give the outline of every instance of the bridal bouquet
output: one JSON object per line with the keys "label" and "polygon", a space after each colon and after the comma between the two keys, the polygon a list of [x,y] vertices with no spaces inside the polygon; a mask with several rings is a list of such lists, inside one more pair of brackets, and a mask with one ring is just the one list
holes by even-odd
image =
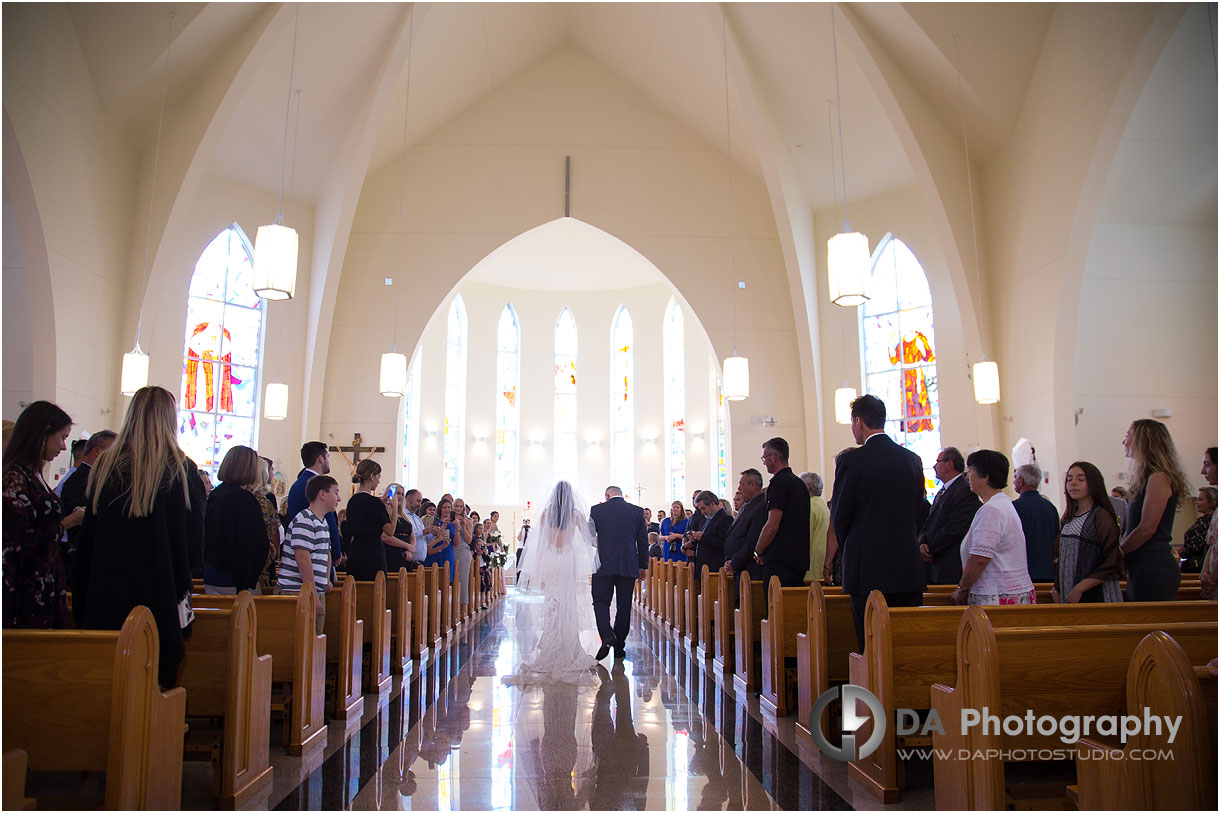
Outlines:
{"label": "bridal bouquet", "polygon": [[492,567],[498,568],[502,568],[505,564],[507,560],[507,555],[502,546],[502,534],[498,531],[493,531],[488,534],[487,539],[489,551],[487,557],[488,564]]}

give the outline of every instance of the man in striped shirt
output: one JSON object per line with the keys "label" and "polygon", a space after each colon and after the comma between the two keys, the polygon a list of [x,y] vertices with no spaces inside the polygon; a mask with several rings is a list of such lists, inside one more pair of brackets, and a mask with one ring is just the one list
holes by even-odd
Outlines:
{"label": "man in striped shirt", "polygon": [[333,588],[329,580],[331,551],[329,529],[324,517],[329,513],[335,511],[341,499],[337,480],[327,475],[318,475],[310,479],[306,485],[306,495],[310,505],[292,518],[287,539],[283,547],[278,574],[278,582],[282,593],[289,593],[307,588],[314,588],[318,594],[316,628],[318,635],[323,633],[325,614],[325,594]]}

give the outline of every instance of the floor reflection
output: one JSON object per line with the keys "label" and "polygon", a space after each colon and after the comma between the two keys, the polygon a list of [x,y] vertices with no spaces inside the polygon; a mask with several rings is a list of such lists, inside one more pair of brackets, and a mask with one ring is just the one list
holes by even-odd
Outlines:
{"label": "floor reflection", "polygon": [[[337,808],[407,810],[653,810],[705,810],[845,808],[842,800],[764,729],[742,704],[724,692],[676,646],[637,617],[626,660],[607,660],[596,670],[596,686],[509,687],[499,678],[513,671],[536,631],[533,598],[511,595],[414,675],[389,702],[367,716],[361,727],[278,805],[277,809]],[[582,641],[596,644],[596,631],[582,623]]]}

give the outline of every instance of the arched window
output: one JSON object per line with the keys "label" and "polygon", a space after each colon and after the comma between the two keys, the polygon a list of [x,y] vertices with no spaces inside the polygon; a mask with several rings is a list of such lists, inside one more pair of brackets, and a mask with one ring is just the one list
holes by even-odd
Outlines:
{"label": "arched window", "polygon": [[886,404],[886,432],[897,442],[920,455],[924,465],[926,485],[930,489],[934,486],[932,468],[940,448],[940,430],[932,300],[926,276],[918,260],[906,245],[888,234],[874,254],[871,282],[872,298],[858,310],[862,342],[865,391],[881,398]]}
{"label": "arched window", "polygon": [[196,265],[189,288],[178,421],[179,443],[200,469],[215,475],[224,454],[235,445],[256,446],[260,362],[263,342],[265,314],[263,302],[251,289],[252,246],[236,224],[219,233],[205,248]]}
{"label": "arched window", "polygon": [[466,374],[467,368],[467,314],[461,294],[455,296],[448,313],[446,332],[446,381],[444,411],[442,488],[444,492],[458,496],[462,490],[463,482],[464,439]]}
{"label": "arched window", "polygon": [[634,399],[633,374],[633,329],[631,317],[625,306],[620,306],[612,323],[611,391],[613,399],[611,421],[612,432],[611,467],[612,483],[625,491],[634,486]]}
{"label": "arched window", "polygon": [[727,401],[724,396],[723,379],[716,359],[713,355],[709,360],[709,374],[713,384],[714,399],[713,403],[716,422],[716,451],[713,457],[713,481],[716,485],[718,496],[728,496],[730,492],[728,485],[727,451],[728,443],[728,410]]}
{"label": "arched window", "polygon": [[682,311],[675,300],[671,298],[667,307],[663,325],[663,355],[665,388],[664,393],[664,403],[666,434],[666,458],[667,480],[670,501],[686,499],[685,388],[684,341],[684,323]]}
{"label": "arched window", "polygon": [[515,310],[510,303],[505,306],[500,314],[497,331],[496,459],[495,464],[495,492],[497,503],[508,504],[516,502],[518,490],[520,405],[519,401],[520,377],[520,328]]}
{"label": "arched window", "polygon": [[402,484],[409,489],[418,487],[420,438],[421,376],[420,370],[422,351],[417,351],[413,358],[409,367],[404,400],[404,412],[403,461]]}
{"label": "arched window", "polygon": [[578,333],[576,323],[570,310],[565,307],[558,317],[554,331],[554,476],[556,480],[575,481],[577,474],[577,389],[576,369],[578,346]]}

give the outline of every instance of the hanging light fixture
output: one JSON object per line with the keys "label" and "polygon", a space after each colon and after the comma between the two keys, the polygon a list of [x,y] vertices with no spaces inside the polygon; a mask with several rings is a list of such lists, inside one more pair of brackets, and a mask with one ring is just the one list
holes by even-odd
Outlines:
{"label": "hanging light fixture", "polygon": [[[382,354],[380,366],[379,387],[382,395],[388,397],[401,397],[406,393],[407,371],[407,357],[397,351],[397,297],[392,290],[394,302],[394,341],[391,352]],[[400,158],[400,190],[398,206],[397,260],[398,274],[402,275],[402,216],[405,191],[405,155],[407,135],[411,74],[411,60],[413,52],[413,37],[414,11],[412,11],[408,44],[406,86],[404,96],[404,106]],[[393,287],[393,279],[386,277],[386,284]]]}
{"label": "hanging light fixture", "polygon": [[969,155],[969,150],[961,76],[960,51],[957,34],[953,34],[957,72],[957,88],[959,99],[970,208],[972,235],[972,244],[976,274],[977,307],[982,353],[982,359],[973,365],[972,373],[976,402],[982,405],[994,404],[1000,400],[1000,383],[997,363],[988,359],[985,347],[981,290],[981,270],[979,259],[973,197],[972,171]]}
{"label": "hanging light fixture", "polygon": [[725,398],[730,401],[739,401],[747,399],[750,391],[748,358],[738,354],[737,345],[737,319],[736,315],[737,291],[744,287],[744,282],[736,281],[735,266],[733,198],[730,113],[729,106],[727,64],[727,13],[722,9],[723,57],[726,130],[726,164],[728,172],[730,273],[731,282],[735,281],[734,292],[732,299],[734,348],[732,356],[725,359],[723,365],[723,381]]}
{"label": "hanging light fixture", "polygon": [[280,191],[276,217],[273,223],[259,227],[256,238],[252,285],[255,292],[261,298],[271,300],[286,300],[294,297],[297,271],[298,247],[298,236],[295,230],[285,225],[282,210],[288,139],[288,131],[295,63],[300,4],[298,2],[295,12],[283,141]]}
{"label": "hanging light fixture", "polygon": [[[263,404],[263,417],[268,420],[276,421],[285,420],[287,416],[289,392],[288,386],[282,382],[278,374],[276,380],[266,386]],[[294,189],[295,187],[295,167],[302,91],[298,89],[295,94],[297,102],[293,135],[293,168],[291,176]]]}
{"label": "hanging light fixture", "polygon": [[871,262],[867,237],[863,234],[852,230],[847,213],[847,196],[844,145],[842,130],[842,118],[834,2],[831,7],[832,38],[835,72],[835,87],[839,137],[844,217],[843,231],[828,240],[827,261],[830,299],[835,304],[845,307],[858,306],[869,300],[870,296],[867,289]]}
{"label": "hanging light fixture", "polygon": [[125,396],[132,396],[140,389],[147,385],[149,373],[149,356],[140,348],[140,338],[142,326],[142,313],[146,289],[153,214],[159,159],[159,151],[163,129],[173,35],[176,14],[172,13],[169,16],[169,30],[158,127],[149,197],[149,208],[144,259],[142,273],[136,338],[133,349],[124,354],[121,369],[120,392]]}

